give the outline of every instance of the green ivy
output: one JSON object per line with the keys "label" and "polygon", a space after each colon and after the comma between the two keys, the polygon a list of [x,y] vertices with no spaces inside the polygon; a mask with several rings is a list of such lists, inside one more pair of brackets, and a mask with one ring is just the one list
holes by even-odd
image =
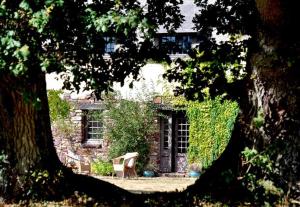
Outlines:
{"label": "green ivy", "polygon": [[220,97],[219,97],[214,100],[208,99],[202,102],[188,102],[187,107],[187,115],[189,120],[190,126],[190,132],[188,154],[188,163],[201,163],[204,169],[211,165],[212,161],[218,158],[224,150],[227,145],[230,138],[231,134],[239,109],[237,104],[238,103],[226,100],[222,101]]}

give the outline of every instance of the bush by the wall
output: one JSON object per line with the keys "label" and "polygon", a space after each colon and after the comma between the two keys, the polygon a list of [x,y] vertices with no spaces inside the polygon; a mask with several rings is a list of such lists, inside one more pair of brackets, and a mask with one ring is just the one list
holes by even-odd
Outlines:
{"label": "bush by the wall", "polygon": [[202,163],[203,168],[207,168],[211,164],[213,160],[217,159],[223,151],[227,145],[230,138],[234,123],[238,113],[238,106],[236,102],[232,102],[227,100],[222,101],[219,97],[214,100],[209,99],[202,102],[189,102],[187,109],[187,115],[189,120],[190,126],[189,146],[188,151],[188,163]]}
{"label": "bush by the wall", "polygon": [[139,156],[137,160],[137,171],[141,172],[148,162],[149,156],[150,145],[148,139],[152,136],[155,129],[155,118],[156,112],[152,104],[149,103],[126,100],[121,100],[107,104],[108,108],[107,115],[111,120],[105,123],[108,131],[108,137],[110,141],[109,158],[119,157],[117,156],[123,155],[128,152],[138,152]]}
{"label": "bush by the wall", "polygon": [[113,167],[111,162],[101,161],[103,160],[98,160],[94,162],[92,162],[91,167],[92,173],[96,174],[97,175],[107,176],[112,175],[113,171]]}

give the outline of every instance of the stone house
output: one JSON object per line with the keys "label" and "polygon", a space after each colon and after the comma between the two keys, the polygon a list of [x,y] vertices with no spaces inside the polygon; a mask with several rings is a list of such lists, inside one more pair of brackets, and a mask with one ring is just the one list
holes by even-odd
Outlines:
{"label": "stone house", "polygon": [[[70,115],[71,115],[70,123],[67,125],[72,128],[64,134],[55,126],[52,127],[53,136],[56,149],[61,161],[64,161],[66,152],[70,150],[79,155],[90,159],[94,159],[98,158],[106,160],[108,155],[109,142],[106,138],[106,131],[103,122],[108,120],[104,117],[94,116],[105,109],[101,102],[94,99],[73,99],[69,96],[65,96],[64,98],[71,102],[74,107]],[[187,166],[186,155],[188,145],[189,127],[184,111],[180,110],[175,110],[171,107],[164,104],[162,97],[156,97],[154,101],[158,114],[163,114],[163,116],[157,116],[154,121],[156,130],[149,139],[150,141],[150,162],[161,172],[185,172]]]}
{"label": "stone house", "polygon": [[[93,158],[107,158],[109,143],[104,137],[105,131],[102,120],[94,117],[93,114],[98,111],[105,110],[102,103],[87,95],[78,95],[73,97],[68,94],[63,97],[74,104],[75,108],[71,114],[71,125],[74,129],[67,138],[59,135],[57,129],[53,126],[53,134],[57,151],[60,158],[64,160],[64,154],[69,149],[82,156]],[[164,114],[163,118],[158,116],[156,122],[157,126],[157,130],[151,138],[150,162],[155,165],[160,172],[178,172],[182,173],[186,171],[187,165],[187,160],[186,155],[188,146],[189,130],[189,126],[184,110],[175,110],[167,104],[165,104],[164,99],[159,95],[153,100],[157,107],[158,112]],[[155,40],[157,46],[164,49],[167,49],[172,59],[188,57],[187,53],[194,45],[200,43],[197,33],[193,28],[192,19],[196,12],[196,8],[192,0],[186,0],[181,8],[182,12],[185,16],[185,21],[181,27],[174,34],[170,35],[162,28],[159,29]],[[144,72],[149,72],[154,78],[150,81],[157,81],[154,79],[162,79],[162,75],[164,71],[163,67],[157,64],[153,64],[144,68]],[[106,41],[105,50],[108,54],[114,51],[116,44],[116,40],[112,37],[107,37]],[[154,83],[155,89],[156,94],[162,94],[164,89],[162,84]],[[128,89],[123,88],[119,88],[124,94],[128,93]],[[146,79],[149,78],[150,75],[146,75]]]}

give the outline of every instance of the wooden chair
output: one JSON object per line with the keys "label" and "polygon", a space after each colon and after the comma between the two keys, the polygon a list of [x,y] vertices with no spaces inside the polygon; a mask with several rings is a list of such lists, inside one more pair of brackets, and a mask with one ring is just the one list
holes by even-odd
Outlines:
{"label": "wooden chair", "polygon": [[86,159],[81,158],[79,155],[77,155],[73,152],[69,150],[68,149],[68,153],[66,155],[66,166],[72,168],[72,170],[77,171],[79,173],[83,173],[90,174],[91,172],[91,167],[90,162]]}
{"label": "wooden chair", "polygon": [[138,152],[132,152],[128,153],[125,153],[127,154],[112,159],[113,163],[113,167],[116,174],[118,176],[123,177],[121,178],[133,176],[137,177],[137,174],[135,169],[137,157],[138,157]]}

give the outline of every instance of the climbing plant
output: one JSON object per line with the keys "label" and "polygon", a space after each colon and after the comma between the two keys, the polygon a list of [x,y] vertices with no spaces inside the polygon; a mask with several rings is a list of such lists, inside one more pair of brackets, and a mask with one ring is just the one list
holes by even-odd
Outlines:
{"label": "climbing plant", "polygon": [[192,101],[188,102],[187,107],[187,115],[189,120],[190,126],[189,146],[188,151],[188,163],[199,163],[205,168],[211,165],[212,161],[218,158],[225,148],[228,143],[234,124],[236,118],[238,113],[239,108],[236,102],[225,100],[222,101],[220,97],[215,98],[217,99],[208,99],[202,102],[196,102]]}

